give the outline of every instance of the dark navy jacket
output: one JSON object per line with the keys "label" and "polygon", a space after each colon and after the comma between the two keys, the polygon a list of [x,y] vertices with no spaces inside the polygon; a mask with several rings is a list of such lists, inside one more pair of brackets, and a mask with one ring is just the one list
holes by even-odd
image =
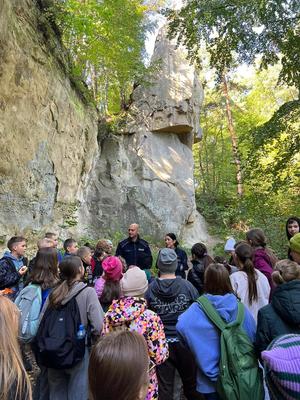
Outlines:
{"label": "dark navy jacket", "polygon": [[124,258],[128,266],[131,265],[135,265],[142,269],[142,270],[146,269],[150,269],[152,265],[152,256],[150,248],[148,242],[138,237],[135,242],[128,238],[120,242],[119,243],[116,250],[116,256],[120,256]]}
{"label": "dark navy jacket", "polygon": [[185,271],[188,270],[187,256],[186,252],[182,249],[176,246],[175,251],[177,255],[178,265],[176,270],[175,273],[176,276],[180,276],[185,279],[186,278]]}
{"label": "dark navy jacket", "polygon": [[4,257],[0,260],[0,290],[2,290],[6,288],[11,288],[18,285],[21,276],[18,272],[12,260],[8,258]]}

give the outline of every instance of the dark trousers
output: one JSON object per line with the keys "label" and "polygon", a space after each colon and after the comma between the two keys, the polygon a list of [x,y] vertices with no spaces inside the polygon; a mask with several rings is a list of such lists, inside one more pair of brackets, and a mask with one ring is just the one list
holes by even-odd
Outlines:
{"label": "dark trousers", "polygon": [[196,390],[196,365],[192,353],[186,348],[182,346],[178,341],[174,343],[169,343],[169,358],[162,364],[157,367],[157,371],[159,387],[159,400],[173,400],[173,389],[175,373],[175,370],[177,370],[181,378],[183,385],[184,394],[187,400],[203,400],[203,396],[198,392]]}

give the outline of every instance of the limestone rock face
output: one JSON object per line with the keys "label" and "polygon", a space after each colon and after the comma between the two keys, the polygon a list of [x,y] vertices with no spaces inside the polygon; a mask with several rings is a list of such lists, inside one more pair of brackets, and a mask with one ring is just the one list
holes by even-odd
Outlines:
{"label": "limestone rock face", "polygon": [[134,222],[140,223],[143,233],[160,239],[168,232],[174,232],[183,239],[187,245],[200,240],[207,240],[205,222],[196,211],[193,175],[193,163],[192,146],[194,134],[200,134],[199,115],[203,97],[203,92],[194,69],[187,61],[185,51],[181,48],[176,49],[175,44],[167,39],[165,26],[159,33],[156,42],[153,59],[161,64],[159,73],[153,80],[152,84],[144,87],[140,86],[135,89],[127,123],[120,136],[110,136],[103,138],[99,144],[99,154],[92,172],[89,183],[79,210],[79,225],[86,228],[85,235],[94,236],[105,227],[106,232],[125,231],[129,223]]}
{"label": "limestone rock face", "polygon": [[72,86],[65,67],[66,63],[64,52],[59,51],[59,43],[52,30],[43,23],[43,17],[33,0],[0,0],[0,244],[10,235],[35,231],[57,230],[63,239],[72,234],[78,238],[84,236],[94,238],[113,235],[117,230],[125,233],[129,222],[139,222],[143,233],[159,239],[167,232],[176,232],[187,244],[207,238],[204,222],[196,211],[194,194],[192,145],[194,134],[200,134],[199,115],[203,94],[193,68],[186,60],[184,51],[166,38],[165,28],[159,33],[153,58],[161,63],[160,72],[149,86],[136,88],[132,95],[133,100],[125,126],[119,135],[113,135],[98,127],[98,116],[96,110],[87,103]]}
{"label": "limestone rock face", "polygon": [[57,59],[51,52],[58,44],[45,37],[41,29],[41,16],[36,7],[35,2],[28,0],[0,0],[0,147],[1,151],[0,166],[0,235],[11,234],[26,230],[38,230],[65,218],[80,196],[83,184],[91,168],[94,154],[97,150],[97,115],[94,109],[87,107],[72,88],[69,79],[63,71]]}

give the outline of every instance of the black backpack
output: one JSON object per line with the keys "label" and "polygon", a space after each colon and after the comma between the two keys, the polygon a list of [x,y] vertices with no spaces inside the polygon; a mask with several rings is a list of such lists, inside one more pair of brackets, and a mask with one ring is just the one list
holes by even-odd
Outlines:
{"label": "black backpack", "polygon": [[65,369],[70,368],[83,359],[85,353],[86,341],[85,337],[78,339],[77,335],[81,321],[79,309],[75,298],[88,286],[86,285],[67,303],[55,309],[49,305],[40,323],[33,346],[34,351],[36,358],[38,364],[48,368],[61,369]]}

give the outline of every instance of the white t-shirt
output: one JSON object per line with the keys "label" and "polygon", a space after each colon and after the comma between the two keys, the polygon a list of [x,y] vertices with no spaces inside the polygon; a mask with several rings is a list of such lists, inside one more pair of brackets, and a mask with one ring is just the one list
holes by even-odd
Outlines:
{"label": "white t-shirt", "polygon": [[265,275],[260,272],[259,270],[255,269],[257,277],[256,281],[258,297],[257,301],[253,301],[251,305],[249,304],[248,293],[248,278],[247,274],[243,271],[239,271],[234,273],[230,275],[230,278],[233,289],[241,300],[242,303],[248,308],[256,322],[257,322],[257,318],[258,310],[269,303],[270,290],[270,286],[268,280]]}

